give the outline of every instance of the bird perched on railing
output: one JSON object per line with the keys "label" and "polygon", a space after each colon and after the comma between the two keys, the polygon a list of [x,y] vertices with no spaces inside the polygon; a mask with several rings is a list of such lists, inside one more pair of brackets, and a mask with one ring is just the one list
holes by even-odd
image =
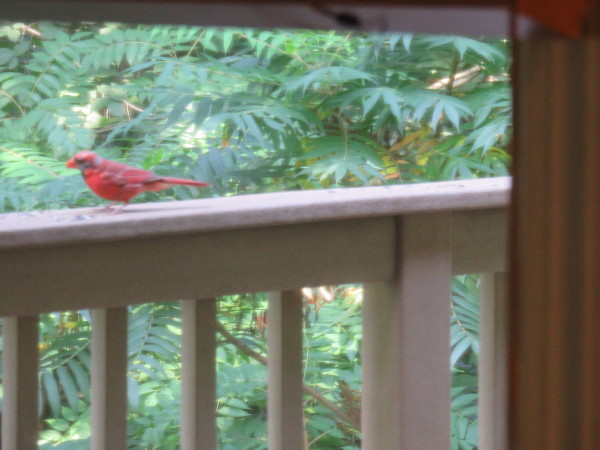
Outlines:
{"label": "bird perched on railing", "polygon": [[122,206],[112,212],[119,212],[123,207],[127,206],[132,198],[145,191],[158,191],[170,188],[175,185],[184,185],[196,187],[205,187],[211,184],[192,180],[161,176],[149,171],[106,159],[89,150],[84,150],[74,155],[65,165],[70,168],[79,169],[88,187],[101,198],[115,202],[123,202]]}

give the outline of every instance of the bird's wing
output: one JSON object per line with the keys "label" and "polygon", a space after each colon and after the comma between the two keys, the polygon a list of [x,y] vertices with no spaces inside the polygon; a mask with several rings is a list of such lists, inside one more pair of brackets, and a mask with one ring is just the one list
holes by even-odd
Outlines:
{"label": "bird's wing", "polygon": [[124,185],[140,185],[162,180],[161,177],[147,170],[137,168],[121,163],[110,161],[110,163],[105,165],[102,172],[102,175],[105,180],[115,184]]}

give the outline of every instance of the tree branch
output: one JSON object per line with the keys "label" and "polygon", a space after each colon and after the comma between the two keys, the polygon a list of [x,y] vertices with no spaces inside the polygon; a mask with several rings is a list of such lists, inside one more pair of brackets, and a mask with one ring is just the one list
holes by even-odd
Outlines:
{"label": "tree branch", "polygon": [[[360,430],[360,424],[352,418],[344,411],[331,401],[326,398],[316,390],[310,386],[303,384],[303,391],[312,397],[335,414],[340,419],[346,422],[355,428]],[[228,331],[225,328],[220,322],[217,322],[217,331],[222,335],[225,340],[233,345],[247,355],[264,365],[267,366],[267,358],[266,358],[239,340]]]}

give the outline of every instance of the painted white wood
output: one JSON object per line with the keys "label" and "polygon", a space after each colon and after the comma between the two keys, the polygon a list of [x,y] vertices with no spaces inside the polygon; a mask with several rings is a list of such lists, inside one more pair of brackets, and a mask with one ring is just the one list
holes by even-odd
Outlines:
{"label": "painted white wood", "polygon": [[138,302],[160,302],[194,298],[208,298],[229,294],[301,288],[305,286],[368,281],[391,278],[394,267],[394,219],[390,217],[360,219],[219,231],[181,235],[157,235],[152,238],[30,249],[0,251],[0,315],[29,315],[34,312],[122,306]]}
{"label": "painted white wood", "polygon": [[2,382],[3,394],[2,427],[2,438],[0,448],[7,450],[29,450],[37,448],[38,430],[38,369],[39,365],[38,356],[38,317],[34,316],[4,318],[2,330],[3,348],[2,362],[3,368],[3,378]]}
{"label": "painted white wood", "polygon": [[412,215],[402,218],[399,233],[397,278],[391,282],[366,285],[363,314],[363,404],[362,413],[363,449],[370,450],[389,449],[442,450],[450,447],[450,375],[449,362],[450,354],[449,337],[451,258],[451,215],[445,213]]}
{"label": "painted white wood", "polygon": [[[49,216],[7,215],[1,220],[9,226],[0,230],[0,315],[29,315],[46,311],[106,307],[95,312],[93,401],[94,405],[94,448],[104,448],[107,439],[117,442],[105,448],[121,448],[125,438],[126,305],[138,302],[177,300],[183,298],[210,298],[226,294],[267,291],[292,291],[308,286],[353,282],[373,282],[365,297],[380,299],[365,306],[365,393],[363,421],[366,448],[382,448],[383,442],[398,442],[408,448],[444,448],[448,435],[448,372],[435,364],[443,359],[447,370],[448,352],[448,305],[439,299],[448,297],[449,281],[445,287],[438,281],[455,273],[505,270],[505,222],[509,188],[508,179],[480,184],[464,183],[322,192],[317,195],[248,196],[240,200],[219,199],[178,204],[136,205],[121,215],[75,219],[84,210],[43,213]],[[273,301],[270,314],[271,382],[271,419],[271,448],[287,448],[294,435],[302,431],[301,409],[284,407],[291,391],[301,405],[301,371],[294,368],[301,351],[286,352],[301,341],[301,312],[297,300]],[[214,388],[208,389],[210,367],[195,356],[212,349],[208,339],[197,340],[209,329],[210,310],[204,317],[203,305],[197,304],[189,315],[184,340],[187,379],[199,380],[195,386],[185,381],[184,424],[185,447],[192,448],[203,440],[210,449],[213,410],[201,406],[213,402]],[[40,237],[43,223],[52,222],[50,238]],[[184,309],[189,311],[193,303],[184,303]],[[201,386],[211,392],[205,398]],[[74,243],[65,237],[72,232]],[[396,222],[404,224],[399,233]],[[8,237],[17,237],[16,245]]]}
{"label": "painted white wood", "polygon": [[213,450],[217,448],[216,425],[216,299],[182,300],[182,347],[181,358],[182,362],[181,423],[181,450]]}
{"label": "painted white wood", "polygon": [[302,368],[303,352],[302,329],[303,325],[302,296],[301,291],[274,292],[269,294],[269,306],[267,316],[268,374],[268,450],[304,450],[303,381],[303,372]]}
{"label": "painted white wood", "polygon": [[[0,296],[0,315],[25,315],[50,311],[107,306],[122,306],[137,301],[165,301],[183,298],[207,298],[225,294],[299,288],[304,286],[385,280],[393,278],[395,232],[393,218],[368,219],[327,222],[171,236],[158,235],[156,239],[143,239],[35,249],[13,249],[0,252],[0,280],[3,286]],[[453,212],[453,274],[506,270],[506,208]],[[112,290],[122,295],[105,296]],[[48,300],[37,301],[42,296]]]}
{"label": "painted white wood", "polygon": [[373,187],[297,191],[183,201],[140,204],[129,205],[121,214],[108,214],[89,208],[22,213],[1,214],[0,249],[53,246],[60,245],[65,246],[81,243],[101,242],[225,230],[326,221],[445,211],[454,211],[504,208],[509,204],[511,178],[486,178],[470,180]]}
{"label": "painted white wood", "polygon": [[377,450],[383,448],[391,450],[399,449],[401,441],[400,413],[402,408],[401,387],[401,363],[402,353],[397,341],[401,331],[401,304],[398,300],[397,285],[393,282],[364,283],[362,315],[363,326],[362,357],[362,383],[361,414],[362,450]]}
{"label": "painted white wood", "polygon": [[508,270],[507,252],[508,248],[508,208],[500,209],[452,212],[452,272],[456,275],[489,272],[502,272]]}
{"label": "painted white wood", "polygon": [[480,351],[478,372],[479,410],[478,424],[479,428],[479,450],[508,450],[508,383],[508,365],[507,358],[508,336],[508,273],[486,273],[481,275],[480,290]]}
{"label": "painted white wood", "polygon": [[126,424],[127,402],[127,307],[118,308],[100,309],[92,310],[92,352],[91,397],[91,450],[127,450],[127,429]]}

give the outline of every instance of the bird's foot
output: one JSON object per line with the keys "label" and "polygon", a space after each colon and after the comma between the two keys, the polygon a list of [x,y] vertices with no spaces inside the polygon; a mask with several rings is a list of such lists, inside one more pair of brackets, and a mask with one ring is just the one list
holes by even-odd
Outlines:
{"label": "bird's foot", "polygon": [[112,209],[111,205],[105,205],[105,206],[98,208],[93,209],[93,212],[101,213],[101,212],[105,213],[106,212],[112,211],[113,207]]}
{"label": "bird's foot", "polygon": [[122,211],[122,210],[127,204],[128,203],[124,203],[119,205],[119,203],[111,203],[101,208],[95,209],[94,212],[100,212],[110,214],[116,214]]}
{"label": "bird's foot", "polygon": [[110,214],[117,214],[121,212],[127,205],[127,203],[124,203],[119,206],[114,208],[110,208],[111,210],[112,211],[108,213]]}

